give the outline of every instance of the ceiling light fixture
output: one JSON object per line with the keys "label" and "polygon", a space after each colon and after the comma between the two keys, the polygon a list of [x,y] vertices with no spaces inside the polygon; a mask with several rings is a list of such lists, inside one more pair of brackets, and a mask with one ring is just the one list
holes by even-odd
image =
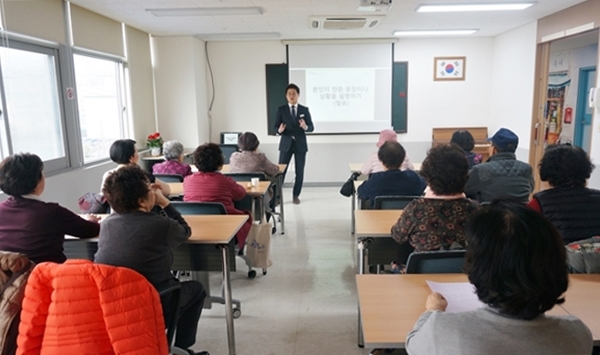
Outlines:
{"label": "ceiling light fixture", "polygon": [[196,7],[194,8],[164,8],[146,9],[146,11],[151,13],[157,17],[193,16],[221,16],[244,15],[259,15],[263,14],[261,7],[214,7],[204,8]]}
{"label": "ceiling light fixture", "polygon": [[440,36],[463,35],[469,35],[474,33],[478,31],[477,29],[470,29],[466,30],[400,30],[394,32],[394,36],[402,37],[407,36]]}
{"label": "ceiling light fixture", "polygon": [[280,38],[281,34],[277,32],[251,32],[247,33],[224,33],[202,34],[198,34],[194,36],[203,40],[247,40],[276,38]]}
{"label": "ceiling light fixture", "polygon": [[535,4],[535,2],[523,2],[519,3],[500,3],[478,4],[453,4],[449,5],[431,4],[422,4],[417,7],[416,12],[462,12],[485,11],[496,11],[519,10],[525,9]]}

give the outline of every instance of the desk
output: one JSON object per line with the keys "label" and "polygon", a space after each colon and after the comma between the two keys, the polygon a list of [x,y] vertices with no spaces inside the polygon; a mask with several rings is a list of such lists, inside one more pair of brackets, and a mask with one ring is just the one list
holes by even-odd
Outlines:
{"label": "desk", "polygon": [[[252,198],[252,203],[251,212],[254,220],[256,220],[256,216],[254,216],[255,209],[254,204],[256,201],[259,205],[261,217],[265,214],[265,207],[263,202],[263,198],[270,186],[271,182],[269,181],[259,181],[258,186],[254,187],[249,186],[250,182],[243,181],[239,181],[238,184],[246,189],[246,194]],[[183,196],[183,183],[177,182],[167,183],[171,190],[171,196]],[[283,218],[282,221],[283,224]]]}
{"label": "desk", "polygon": [[[194,246],[211,245],[215,245],[221,249],[223,281],[223,287],[225,302],[227,332],[229,351],[229,355],[236,355],[235,340],[230,275],[230,270],[231,256],[228,246],[235,235],[246,221],[248,217],[247,215],[185,215],[184,218],[191,228],[191,235],[189,239],[173,251],[174,257],[173,266],[178,265],[186,266],[185,270],[193,270],[198,271],[205,261],[197,257],[197,248]],[[90,240],[81,240],[82,242],[97,243],[97,239]],[[102,219],[108,215],[100,215]]]}
{"label": "desk", "polygon": [[[277,181],[277,186],[276,197],[278,197],[280,202],[279,205],[279,210],[272,211],[272,214],[279,216],[281,221],[281,234],[283,235],[285,232],[285,216],[284,211],[283,190],[284,178],[283,174],[288,164],[277,164],[279,168],[279,174],[275,178]],[[222,166],[221,172],[226,174],[230,172],[230,164],[226,164]],[[192,172],[198,172],[197,168],[193,165],[191,165]]]}
{"label": "desk", "polygon": [[569,274],[569,287],[566,293],[565,302],[561,305],[568,313],[577,317],[583,321],[590,329],[593,335],[594,345],[600,345],[600,310],[597,306],[600,293],[600,274]]}
{"label": "desk", "polygon": [[[366,269],[365,258],[368,258],[368,245],[371,241],[373,237],[379,238],[384,237],[391,237],[391,228],[397,221],[403,212],[403,210],[355,210],[356,223],[357,252],[357,274],[364,274]],[[358,338],[358,344],[360,348],[364,346],[362,329],[360,320],[361,312],[359,307]]]}
{"label": "desk", "polygon": [[[370,348],[404,348],[407,334],[411,331],[418,318],[425,310],[425,299],[431,292],[425,281],[429,280],[441,282],[467,282],[467,275],[461,274],[416,274],[414,275],[357,275],[356,278],[361,322],[364,336],[364,345]],[[579,275],[585,279],[594,278],[593,286],[589,287],[578,282],[575,275],[571,275],[571,284],[566,294],[567,302],[571,301],[571,305],[566,303],[562,306],[556,306],[545,314],[556,316],[564,316],[570,314],[574,304],[580,304],[589,315],[587,320],[582,316],[577,315],[592,331],[595,343],[599,339],[597,335],[600,330],[598,326],[600,317],[589,307],[590,303],[584,304],[576,295],[580,294],[584,297],[597,303],[597,295],[600,290],[600,275]]]}

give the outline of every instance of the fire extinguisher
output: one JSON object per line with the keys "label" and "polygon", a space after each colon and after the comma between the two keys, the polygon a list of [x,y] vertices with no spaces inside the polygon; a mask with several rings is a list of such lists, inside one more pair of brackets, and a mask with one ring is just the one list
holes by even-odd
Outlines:
{"label": "fire extinguisher", "polygon": [[573,123],[572,122],[572,109],[571,107],[567,107],[565,108],[564,123],[569,124]]}

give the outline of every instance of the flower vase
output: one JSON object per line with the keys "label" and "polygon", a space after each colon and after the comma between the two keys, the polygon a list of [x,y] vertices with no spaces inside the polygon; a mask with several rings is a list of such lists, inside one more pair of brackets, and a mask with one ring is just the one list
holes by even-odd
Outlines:
{"label": "flower vase", "polygon": [[150,151],[151,156],[156,157],[161,155],[161,148],[159,147],[152,147]]}

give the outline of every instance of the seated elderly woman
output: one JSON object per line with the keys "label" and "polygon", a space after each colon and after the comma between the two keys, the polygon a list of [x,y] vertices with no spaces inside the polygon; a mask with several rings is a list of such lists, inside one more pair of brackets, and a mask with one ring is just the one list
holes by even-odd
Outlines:
{"label": "seated elderly woman", "polygon": [[401,171],[400,167],[406,156],[406,152],[400,143],[391,141],[387,141],[379,148],[378,157],[385,169],[384,171],[372,174],[370,178],[360,185],[357,190],[358,196],[362,199],[367,199],[371,202],[371,206],[374,206],[375,197],[380,196],[421,196],[426,186],[425,180],[412,170]]}
{"label": "seated elderly woman", "polygon": [[591,237],[600,235],[600,190],[586,188],[586,181],[591,175],[594,166],[586,152],[579,147],[567,145],[552,145],[547,148],[543,157],[539,164],[539,172],[541,180],[548,183],[550,188],[535,194],[528,205],[535,210],[540,212],[553,223],[558,230],[566,244]]}
{"label": "seated elderly woman", "polygon": [[[130,165],[137,165],[139,161],[139,154],[135,145],[136,141],[129,139],[122,139],[114,142],[113,143],[110,148],[110,157],[112,161],[118,164],[118,166],[104,173],[102,179],[100,190],[104,188],[104,183],[109,174],[123,167]],[[148,173],[147,172],[149,181],[156,184],[165,197],[168,197],[170,193],[170,189],[169,185],[160,180],[155,178],[152,174]]]}
{"label": "seated elderly woman", "polygon": [[479,208],[479,204],[466,198],[464,192],[464,188],[468,178],[468,162],[461,148],[455,145],[441,145],[431,148],[422,165],[420,173],[425,179],[428,186],[425,190],[425,197],[414,200],[405,207],[402,214],[397,222],[392,228],[392,238],[401,244],[409,243],[405,255],[398,262],[405,265],[409,250],[424,251],[462,249],[466,247],[464,228],[469,217],[473,215]]}
{"label": "seated elderly woman", "polygon": [[[378,151],[373,151],[370,155],[367,161],[363,165],[361,171],[361,175],[368,175],[379,172],[383,172],[385,170],[383,165],[378,157]],[[390,141],[393,142],[397,142],[397,135],[395,131],[391,129],[387,129],[380,132],[378,141],[376,145],[378,149],[386,142]],[[414,166],[409,159],[408,154],[406,154],[400,167],[400,170],[414,170]]]}
{"label": "seated elderly woman", "polygon": [[[164,289],[179,282],[171,275],[171,265],[173,261],[173,249],[190,237],[191,229],[181,215],[159,191],[158,185],[150,183],[146,173],[136,165],[131,164],[121,168],[110,174],[105,181],[103,192],[114,212],[103,221],[98,244],[98,250],[95,256],[95,262],[110,265],[130,268],[140,273],[158,290]],[[195,344],[197,327],[206,293],[202,284],[197,281],[187,281],[181,283],[182,290],[180,304],[180,316],[177,323],[175,346],[186,349]],[[161,208],[165,215],[150,212],[156,207]],[[195,354],[192,350],[187,350],[191,354]]]}
{"label": "seated elderly woman", "polygon": [[[220,171],[224,163],[224,157],[219,145],[212,143],[208,143],[198,147],[193,154],[194,163],[199,171],[186,177],[183,184],[184,197],[184,201],[211,202],[218,202],[224,205],[228,214],[249,214],[249,212],[236,209],[233,202],[243,199],[246,195],[246,189],[231,178],[221,173]],[[239,247],[241,253],[252,224],[252,220],[250,217],[235,236]]]}
{"label": "seated elderly woman", "polygon": [[259,172],[264,174],[269,177],[275,177],[279,172],[279,166],[271,162],[264,153],[257,151],[260,143],[256,135],[251,132],[244,132],[238,139],[238,146],[241,150],[241,152],[234,152],[230,158],[230,173],[248,173]]}
{"label": "seated elderly woman", "polygon": [[475,142],[473,136],[469,131],[465,130],[458,130],[453,133],[450,143],[456,144],[464,150],[467,159],[469,164],[469,170],[475,165],[482,163],[482,155],[472,152],[475,146]]}
{"label": "seated elderly woman", "polygon": [[508,201],[494,201],[491,205],[475,215],[466,227],[466,234],[468,246],[465,266],[470,282],[474,285],[477,296],[486,306],[475,310],[457,313],[446,313],[447,302],[440,293],[433,293],[427,299],[425,306],[426,310],[418,320],[413,329],[407,336],[406,347],[409,354],[420,355],[484,354],[489,355],[512,354],[557,354],[588,355],[592,353],[592,334],[582,321],[573,316],[545,316],[545,312],[564,302],[564,294],[568,285],[565,249],[559,234],[552,224],[539,214],[518,202]]}
{"label": "seated elderly woman", "polygon": [[33,262],[37,263],[49,261],[59,263],[65,262],[66,258],[63,252],[63,243],[65,234],[81,238],[90,238],[98,236],[99,230],[98,218],[94,216],[89,216],[87,221],[69,210],[55,203],[44,202],[39,198],[45,188],[45,177],[43,173],[43,162],[36,154],[20,153],[5,158],[0,164],[0,189],[10,197],[6,201],[0,202],[0,250],[16,252],[26,254]]}
{"label": "seated elderly woman", "polygon": [[[279,166],[271,162],[264,153],[257,151],[260,143],[255,133],[250,132],[244,132],[238,139],[238,146],[242,152],[234,152],[230,158],[230,173],[263,173],[268,177],[272,179],[279,173]],[[275,184],[273,184],[265,196],[265,205],[269,205],[271,212],[275,206],[275,198],[274,194]],[[271,214],[266,212],[267,222],[270,218]],[[275,227],[273,227],[273,234],[275,231]]]}
{"label": "seated elderly woman", "polygon": [[168,141],[163,144],[163,154],[166,161],[164,162],[153,165],[153,174],[177,174],[184,177],[192,174],[191,166],[183,163],[183,159],[184,147],[180,142],[173,140],[172,141]]}

